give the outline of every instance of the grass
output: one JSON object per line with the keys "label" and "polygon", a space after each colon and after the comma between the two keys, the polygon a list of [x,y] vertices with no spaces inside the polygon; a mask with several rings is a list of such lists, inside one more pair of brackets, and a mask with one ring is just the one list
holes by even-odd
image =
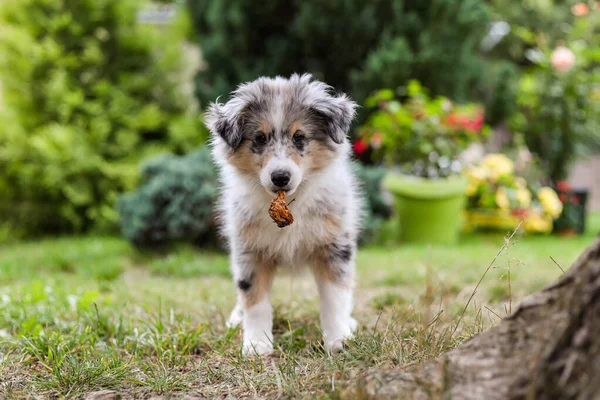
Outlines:
{"label": "grass", "polygon": [[513,237],[477,288],[480,279],[505,241],[502,235],[468,235],[455,247],[404,246],[387,248],[375,247],[359,251],[355,315],[361,326],[344,353],[329,355],[321,348],[316,290],[310,278],[280,276],[273,285],[275,353],[272,357],[244,359],[241,355],[241,331],[225,329],[224,322],[235,301],[234,286],[228,276],[227,257],[220,253],[200,252],[184,245],[162,255],[138,252],[120,238],[97,236],[55,239],[0,246],[0,398],[54,397],[77,398],[101,389],[115,389],[125,398],[192,394],[205,397],[292,397],[341,398],[354,396],[366,369],[408,368],[435,357],[500,320],[527,294],[536,291],[562,274],[559,266],[566,270],[600,229],[600,214],[593,214],[587,235],[574,238],[544,237]]}

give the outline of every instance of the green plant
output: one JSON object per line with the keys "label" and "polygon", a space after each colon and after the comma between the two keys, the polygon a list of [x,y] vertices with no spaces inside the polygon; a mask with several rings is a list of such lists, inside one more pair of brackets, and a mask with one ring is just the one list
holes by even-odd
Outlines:
{"label": "green plant", "polygon": [[575,160],[600,150],[600,63],[599,14],[596,12],[578,17],[569,28],[564,42],[548,42],[544,36],[536,37],[535,65],[520,79],[518,97],[518,109],[511,119],[511,126],[514,131],[522,134],[529,149],[542,160],[542,166],[547,176],[554,182],[568,178],[569,168]]}
{"label": "green plant", "polygon": [[445,177],[460,173],[461,164],[458,158],[461,153],[470,144],[480,139],[488,130],[483,124],[484,118],[482,108],[474,104],[461,105],[455,104],[445,97],[440,96],[433,98],[429,97],[426,90],[416,81],[411,81],[405,91],[401,93],[407,99],[401,103],[390,89],[380,90],[366,100],[366,107],[377,107],[360,131],[360,141],[367,141],[375,148],[374,157],[383,159],[388,165],[399,166],[404,173],[428,178]]}
{"label": "green plant", "polygon": [[[162,32],[136,23],[136,12],[141,4],[135,0],[21,0],[5,2],[0,10],[0,78],[3,92],[2,127],[0,134],[0,219],[9,222],[24,234],[36,234],[48,232],[81,232],[92,228],[105,229],[114,226],[117,216],[113,206],[119,192],[133,188],[138,181],[138,161],[166,146],[176,151],[183,151],[196,146],[203,140],[198,118],[193,115],[192,102],[182,94],[180,76],[182,65],[179,54],[180,35],[167,30]],[[198,132],[194,139],[191,132]]]}
{"label": "green plant", "polygon": [[261,75],[289,75],[294,72],[309,72],[336,88],[349,93],[360,102],[371,92],[380,87],[396,87],[405,83],[410,78],[419,79],[436,93],[444,94],[462,100],[469,98],[475,83],[480,81],[481,64],[477,54],[480,39],[487,26],[489,11],[484,0],[433,0],[426,4],[401,0],[332,0],[328,1],[238,0],[188,0],[195,27],[202,45],[202,55],[208,66],[197,75],[196,95],[203,105],[219,96],[225,96],[241,82],[252,80]]}
{"label": "green plant", "polygon": [[361,235],[358,241],[362,244],[377,242],[383,228],[383,224],[391,215],[391,208],[389,202],[385,199],[381,185],[382,180],[386,173],[385,168],[366,166],[357,162],[353,164],[355,173],[361,185],[362,191],[364,194],[364,203]]}
{"label": "green plant", "polygon": [[148,161],[142,168],[142,184],[136,191],[122,196],[117,207],[121,217],[120,223],[123,235],[136,246],[151,246],[176,241],[190,241],[196,244],[205,244],[215,239],[215,213],[214,206],[217,196],[217,176],[208,147],[203,147],[189,155],[180,157],[170,155],[157,157]]}

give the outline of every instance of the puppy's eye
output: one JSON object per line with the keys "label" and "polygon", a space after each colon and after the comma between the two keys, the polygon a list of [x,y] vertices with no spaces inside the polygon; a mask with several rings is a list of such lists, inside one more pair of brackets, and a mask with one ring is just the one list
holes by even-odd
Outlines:
{"label": "puppy's eye", "polygon": [[292,139],[295,144],[300,144],[304,142],[305,138],[305,136],[299,132],[297,132],[293,135]]}
{"label": "puppy's eye", "polygon": [[254,142],[260,145],[263,145],[267,143],[267,137],[265,134],[261,133],[254,138]]}

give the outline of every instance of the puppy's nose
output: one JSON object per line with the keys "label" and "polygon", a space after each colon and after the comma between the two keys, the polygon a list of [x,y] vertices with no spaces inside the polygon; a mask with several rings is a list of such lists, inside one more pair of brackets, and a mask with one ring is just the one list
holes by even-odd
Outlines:
{"label": "puppy's nose", "polygon": [[284,187],[289,183],[290,179],[290,172],[285,170],[276,170],[278,171],[274,171],[271,175],[271,180],[274,185],[280,188]]}

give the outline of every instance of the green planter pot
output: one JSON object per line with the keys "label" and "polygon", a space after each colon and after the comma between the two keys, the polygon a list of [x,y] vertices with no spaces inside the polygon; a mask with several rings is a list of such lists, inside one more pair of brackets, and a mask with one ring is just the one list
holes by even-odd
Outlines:
{"label": "green planter pot", "polygon": [[461,228],[466,196],[467,179],[462,176],[433,180],[404,175],[390,172],[383,180],[384,187],[394,195],[396,212],[400,227],[399,239],[403,242],[407,242],[427,244],[451,244],[457,242]]}

